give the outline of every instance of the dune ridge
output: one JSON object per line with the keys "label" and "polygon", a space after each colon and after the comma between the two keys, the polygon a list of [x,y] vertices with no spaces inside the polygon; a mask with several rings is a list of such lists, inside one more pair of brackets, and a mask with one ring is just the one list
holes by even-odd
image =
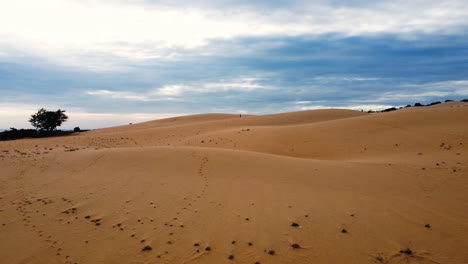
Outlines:
{"label": "dune ridge", "polygon": [[0,142],[0,263],[388,263],[468,263],[468,176],[467,169],[468,121],[468,103],[451,102],[425,108],[407,108],[387,113],[371,114],[348,110],[316,110],[260,116],[244,116],[225,114],[206,114],[173,118],[86,132],[64,137]]}

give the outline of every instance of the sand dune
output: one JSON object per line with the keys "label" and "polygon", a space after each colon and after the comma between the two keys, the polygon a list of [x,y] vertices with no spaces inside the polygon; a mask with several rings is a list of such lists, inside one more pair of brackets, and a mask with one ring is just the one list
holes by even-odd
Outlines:
{"label": "sand dune", "polygon": [[236,115],[210,114],[175,118],[80,133],[67,137],[0,142],[0,263],[389,263],[468,263],[468,175],[467,171],[468,103],[451,102],[429,107],[408,108],[388,113],[370,114],[346,110],[319,110],[240,118]]}

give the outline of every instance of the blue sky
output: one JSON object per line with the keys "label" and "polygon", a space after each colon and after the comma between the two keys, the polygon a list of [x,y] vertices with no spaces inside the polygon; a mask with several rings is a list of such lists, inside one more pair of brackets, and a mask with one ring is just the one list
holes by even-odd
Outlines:
{"label": "blue sky", "polygon": [[42,106],[50,110],[66,109],[71,119],[63,127],[97,128],[187,114],[214,112],[262,114],[323,108],[376,109],[416,103],[428,103],[439,100],[468,98],[468,8],[465,1],[326,1],[272,1],[184,0],[180,1],[60,0],[32,1],[28,0],[0,1],[0,128],[29,128],[28,117]]}

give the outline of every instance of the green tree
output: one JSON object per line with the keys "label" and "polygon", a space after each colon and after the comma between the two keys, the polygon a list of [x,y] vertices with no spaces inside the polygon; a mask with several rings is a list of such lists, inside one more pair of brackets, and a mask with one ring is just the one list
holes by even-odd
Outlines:
{"label": "green tree", "polygon": [[58,127],[64,122],[68,119],[68,117],[65,113],[65,110],[49,111],[43,108],[42,108],[35,114],[31,115],[31,117],[28,121],[38,130],[44,130],[49,132],[52,131]]}

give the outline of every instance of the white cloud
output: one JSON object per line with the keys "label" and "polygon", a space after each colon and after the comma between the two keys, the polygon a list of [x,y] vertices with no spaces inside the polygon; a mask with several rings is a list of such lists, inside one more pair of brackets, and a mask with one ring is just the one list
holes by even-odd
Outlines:
{"label": "white cloud", "polygon": [[184,85],[167,85],[152,92],[149,93],[152,94],[167,96],[176,96],[180,95],[185,91],[191,90],[193,88],[192,87]]}
{"label": "white cloud", "polygon": [[365,104],[361,105],[355,105],[340,107],[339,108],[343,109],[347,109],[361,111],[359,110],[367,111],[371,110],[376,111],[384,110],[385,109],[395,107],[401,107],[399,106],[390,105],[374,104]]}
{"label": "white cloud", "polygon": [[262,85],[256,82],[262,79],[254,78],[242,78],[229,81],[224,81],[204,84],[199,91],[208,92],[233,91],[250,91],[260,89],[274,89],[274,87]]}
{"label": "white cloud", "polygon": [[[12,1],[0,0],[0,47],[13,47],[17,50],[29,54],[46,58],[54,63],[88,68],[92,70],[116,70],[123,60],[171,59],[181,55],[170,51],[176,48],[189,49],[205,45],[212,39],[227,39],[243,36],[259,36],[274,35],[281,36],[316,35],[334,33],[345,36],[391,33],[414,38],[414,33],[453,33],[464,34],[462,27],[468,25],[466,17],[468,10],[467,4],[463,0],[433,1],[384,1],[372,5],[355,7],[349,6],[336,7],[324,1],[310,1],[300,2],[301,7],[265,10],[250,8],[213,9],[187,4],[179,6],[155,5],[144,4],[140,1],[127,2],[121,1],[102,1],[46,0],[40,1],[18,0]],[[7,55],[14,56],[8,48],[0,52]]]}
{"label": "white cloud", "polygon": [[171,90],[171,88],[180,86],[166,86],[158,90],[152,90],[148,92],[139,93],[135,92],[127,91],[116,91],[102,90],[86,91],[85,93],[88,95],[97,96],[105,98],[118,99],[122,99],[132,101],[140,101],[144,102],[155,101],[170,101],[181,100],[171,97],[167,96],[174,96],[179,95],[179,91],[175,90]]}
{"label": "white cloud", "polygon": [[88,95],[114,99],[122,99],[132,101],[182,101],[182,95],[208,93],[228,91],[241,91],[245,92],[260,89],[274,89],[274,87],[261,85],[255,82],[260,79],[254,78],[242,78],[229,81],[222,81],[214,83],[208,83],[196,85],[186,85],[180,84],[166,85],[160,88],[152,89],[144,92],[120,91],[97,90],[88,91],[84,92]]}
{"label": "white cloud", "polygon": [[341,81],[352,82],[357,82],[374,81],[381,80],[381,78],[377,77],[352,77],[334,76],[317,76],[319,77],[314,77],[314,80],[320,81],[331,82]]}
{"label": "white cloud", "polygon": [[322,103],[327,102],[323,100],[319,100],[317,101],[294,101],[293,104],[301,105],[305,104],[318,103]]}
{"label": "white cloud", "polygon": [[89,95],[96,95],[100,96],[113,98],[118,99],[123,99],[141,101],[146,101],[146,100],[145,96],[136,94],[137,93],[129,92],[117,92],[106,90],[99,90],[95,91],[91,91],[85,92]]}
{"label": "white cloud", "polygon": [[[429,83],[425,84],[407,85],[407,87],[412,88],[423,88],[430,91],[432,92],[430,92],[424,93],[428,96],[433,96],[429,93],[446,93],[458,95],[468,95],[468,80],[455,80],[451,81],[437,82]],[[433,90],[438,90],[442,92],[436,92]]]}
{"label": "white cloud", "polygon": [[157,89],[147,92],[147,97],[149,98],[157,96],[172,96],[177,97],[186,94],[213,93],[214,92],[237,91],[251,91],[259,89],[271,89],[272,87],[262,85],[254,82],[254,79],[241,79],[230,81],[222,81],[218,82],[208,83],[193,85],[184,85],[180,84],[163,86],[162,88]]}
{"label": "white cloud", "polygon": [[394,92],[386,92],[376,98],[372,99],[368,99],[365,101],[372,102],[377,102],[400,101],[411,101],[424,100],[428,98],[435,97],[440,97],[448,99],[451,99],[447,97],[454,96],[468,96],[468,80],[458,80],[456,81],[449,81],[439,82],[420,84],[410,84],[402,85],[401,88],[405,88],[406,92],[400,92],[402,91]]}

